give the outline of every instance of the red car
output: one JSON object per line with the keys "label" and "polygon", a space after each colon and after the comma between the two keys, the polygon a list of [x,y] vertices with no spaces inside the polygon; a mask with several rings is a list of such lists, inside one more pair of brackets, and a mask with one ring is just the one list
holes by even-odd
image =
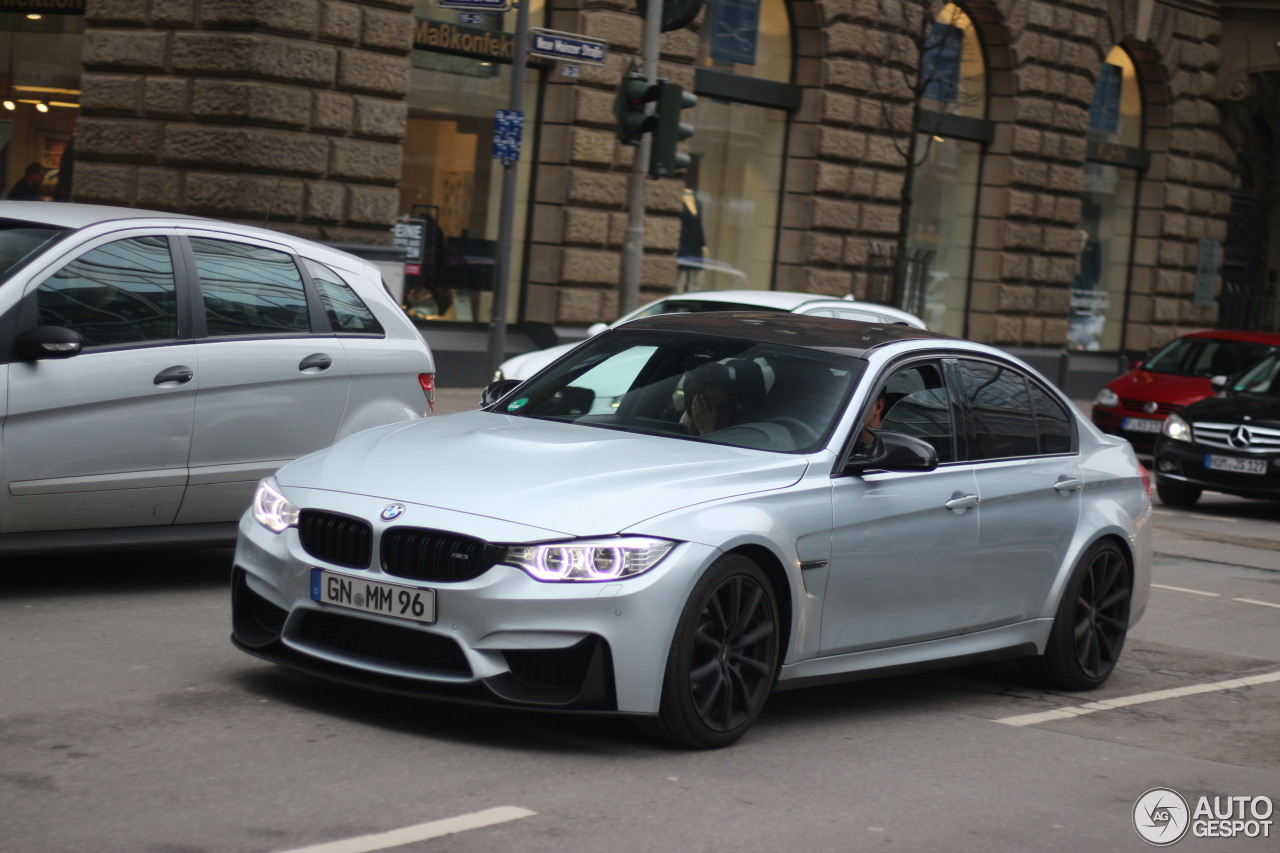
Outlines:
{"label": "red car", "polygon": [[1127,438],[1138,452],[1149,453],[1166,417],[1184,406],[1213,395],[1211,379],[1216,376],[1232,376],[1244,370],[1274,349],[1280,348],[1280,333],[1214,330],[1191,333],[1174,339],[1126,373],[1108,383],[1095,397],[1091,414],[1093,423],[1105,432]]}

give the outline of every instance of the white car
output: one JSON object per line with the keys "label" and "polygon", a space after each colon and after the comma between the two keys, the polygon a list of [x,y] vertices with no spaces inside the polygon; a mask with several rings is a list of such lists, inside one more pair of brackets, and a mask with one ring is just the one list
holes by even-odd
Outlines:
{"label": "white car", "polygon": [[[611,324],[597,323],[588,328],[588,335],[593,336],[637,318],[666,314],[735,310],[776,311],[873,323],[905,325],[920,329],[928,328],[920,318],[903,310],[879,304],[796,292],[749,290],[726,290],[673,294],[636,309]],[[494,377],[495,381],[505,379],[526,380],[578,345],[579,341],[517,355],[502,363]]]}
{"label": "white car", "polygon": [[200,218],[107,206],[4,201],[0,211],[0,554],[35,550],[152,544],[229,544],[258,481],[288,462],[363,429],[423,417],[434,393],[434,363],[430,349],[385,288],[377,267],[355,256],[277,232]]}
{"label": "white car", "polygon": [[[1150,483],[1127,441],[1100,433],[1039,373],[992,347],[901,326],[876,326],[781,313],[726,312],[645,318],[593,338],[537,377],[489,388],[487,408],[369,430],[292,463],[263,481],[241,524],[231,583],[233,643],[249,654],[337,682],[388,692],[533,709],[626,715],[662,738],[696,749],[726,746],[748,731],[773,690],[993,658],[1023,658],[1041,685],[1075,692],[1105,683],[1146,605],[1151,569]],[[614,397],[623,372],[631,377],[619,403],[597,410],[592,399]]]}

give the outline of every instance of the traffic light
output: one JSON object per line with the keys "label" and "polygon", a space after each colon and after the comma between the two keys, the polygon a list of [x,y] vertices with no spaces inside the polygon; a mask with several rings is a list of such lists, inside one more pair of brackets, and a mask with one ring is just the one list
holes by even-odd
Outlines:
{"label": "traffic light", "polygon": [[694,135],[694,125],[681,121],[681,112],[698,104],[696,96],[683,90],[681,86],[661,79],[657,86],[658,91],[648,175],[651,179],[670,176],[677,172],[688,168],[691,162],[689,155],[677,152],[677,143]]}
{"label": "traffic light", "polygon": [[657,100],[659,96],[660,84],[651,84],[644,75],[633,71],[624,74],[618,89],[614,104],[614,113],[616,121],[616,135],[619,142],[634,146],[639,145],[644,134],[651,132],[656,126],[657,117],[646,112],[647,104]]}

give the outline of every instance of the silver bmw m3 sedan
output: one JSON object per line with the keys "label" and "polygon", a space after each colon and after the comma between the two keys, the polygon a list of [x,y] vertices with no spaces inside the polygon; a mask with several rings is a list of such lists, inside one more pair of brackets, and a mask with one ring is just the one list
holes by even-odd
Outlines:
{"label": "silver bmw m3 sedan", "polygon": [[240,525],[233,584],[233,642],[248,653],[329,679],[395,692],[466,701],[629,715],[666,739],[695,748],[725,747],[747,732],[773,690],[897,670],[997,658],[1024,658],[1043,681],[1061,689],[1086,690],[1106,681],[1147,601],[1151,555],[1149,480],[1127,442],[1102,434],[1033,369],[994,348],[910,328],[777,313],[728,312],[643,318],[596,336],[528,380],[491,385],[481,410],[370,429],[292,463],[262,482]]}

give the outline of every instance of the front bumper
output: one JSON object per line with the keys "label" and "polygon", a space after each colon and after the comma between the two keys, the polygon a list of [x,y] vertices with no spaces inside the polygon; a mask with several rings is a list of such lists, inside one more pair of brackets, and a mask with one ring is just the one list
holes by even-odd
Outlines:
{"label": "front bumper", "polygon": [[[252,655],[332,680],[385,691],[445,699],[555,709],[651,714],[657,712],[668,650],[678,616],[698,575],[719,555],[716,549],[694,543],[680,543],[650,572],[623,581],[595,583],[543,583],[517,568],[500,564],[471,580],[441,583],[413,581],[387,575],[375,567],[357,570],[320,562],[303,549],[296,528],[275,535],[247,516],[241,521],[233,580],[233,643]],[[425,587],[435,590],[436,620],[428,625],[324,604],[310,598],[310,570],[315,566],[356,578]]]}
{"label": "front bumper", "polygon": [[[1260,499],[1280,499],[1280,454],[1248,454],[1187,442],[1163,440],[1155,448],[1153,470],[1157,483],[1163,481],[1241,497]],[[1216,470],[1206,467],[1206,458],[1211,455],[1223,457],[1263,459],[1267,465],[1265,474],[1249,474]]]}

